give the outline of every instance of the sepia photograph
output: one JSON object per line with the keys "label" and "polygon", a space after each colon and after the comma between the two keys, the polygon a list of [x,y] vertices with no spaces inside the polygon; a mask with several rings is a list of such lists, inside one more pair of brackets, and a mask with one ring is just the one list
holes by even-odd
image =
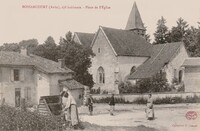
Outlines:
{"label": "sepia photograph", "polygon": [[194,0],[86,0],[0,0],[0,47],[0,131],[115,131],[200,131],[200,0]]}

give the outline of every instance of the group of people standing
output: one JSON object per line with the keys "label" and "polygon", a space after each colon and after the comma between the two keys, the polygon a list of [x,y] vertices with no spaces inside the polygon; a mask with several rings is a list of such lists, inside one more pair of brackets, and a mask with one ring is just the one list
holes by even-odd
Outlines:
{"label": "group of people standing", "polygon": [[[74,98],[71,94],[70,91],[65,90],[64,92],[63,90],[61,94],[62,98],[63,105],[63,109],[62,111],[64,112],[66,121],[69,121],[71,125],[74,129],[76,129],[79,123],[79,119],[77,107],[76,102]],[[145,110],[147,119],[150,120],[154,119],[154,112],[153,103],[152,94],[150,94],[148,95],[147,104],[147,108]],[[89,115],[93,115],[93,99],[91,93],[87,99],[87,104],[89,112]],[[112,94],[110,98],[110,100],[108,104],[110,105],[110,115],[112,116],[114,115],[115,105],[115,101],[114,94]]]}

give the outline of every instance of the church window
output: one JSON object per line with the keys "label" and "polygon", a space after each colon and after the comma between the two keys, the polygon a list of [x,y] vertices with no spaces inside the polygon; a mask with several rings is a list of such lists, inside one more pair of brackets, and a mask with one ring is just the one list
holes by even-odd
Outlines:
{"label": "church window", "polygon": [[182,82],[183,72],[181,69],[179,72],[179,83],[181,83]]}
{"label": "church window", "polygon": [[105,76],[104,69],[101,67],[99,67],[98,70],[98,82],[104,84],[105,82]]}
{"label": "church window", "polygon": [[100,53],[100,48],[98,48],[98,53]]}

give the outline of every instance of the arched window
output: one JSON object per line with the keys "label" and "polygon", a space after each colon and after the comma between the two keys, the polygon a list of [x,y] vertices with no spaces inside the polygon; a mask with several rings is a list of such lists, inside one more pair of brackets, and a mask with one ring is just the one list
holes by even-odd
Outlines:
{"label": "arched window", "polygon": [[98,83],[105,83],[105,76],[104,69],[101,67],[99,67],[98,70],[98,76],[97,80],[98,78]]}
{"label": "arched window", "polygon": [[130,71],[130,74],[134,73],[136,71],[136,67],[134,66],[133,66]]}
{"label": "arched window", "polygon": [[181,69],[179,72],[179,83],[182,82],[183,72]]}

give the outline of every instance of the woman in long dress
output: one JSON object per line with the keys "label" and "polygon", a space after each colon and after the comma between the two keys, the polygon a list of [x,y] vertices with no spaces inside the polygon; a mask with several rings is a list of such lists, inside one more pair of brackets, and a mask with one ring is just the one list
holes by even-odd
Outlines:
{"label": "woman in long dress", "polygon": [[153,120],[154,118],[154,112],[153,103],[152,94],[149,94],[147,101],[146,115],[147,119],[149,120]]}
{"label": "woman in long dress", "polygon": [[64,105],[63,111],[65,112],[65,116],[66,120],[71,122],[71,126],[76,129],[77,127],[78,129],[79,119],[78,115],[78,111],[77,107],[76,102],[73,96],[72,96],[70,91],[66,91],[67,94],[69,94],[65,96],[67,96],[66,104],[65,102]]}

